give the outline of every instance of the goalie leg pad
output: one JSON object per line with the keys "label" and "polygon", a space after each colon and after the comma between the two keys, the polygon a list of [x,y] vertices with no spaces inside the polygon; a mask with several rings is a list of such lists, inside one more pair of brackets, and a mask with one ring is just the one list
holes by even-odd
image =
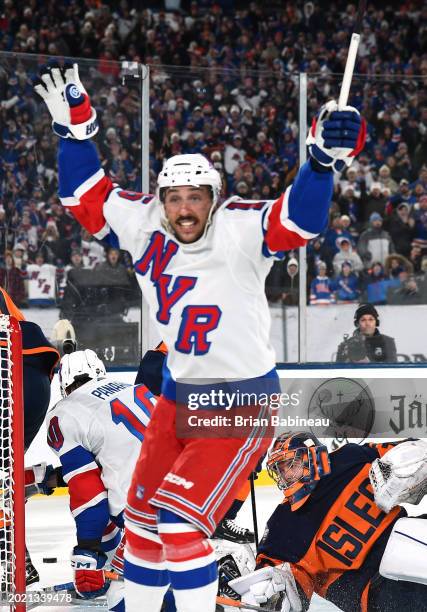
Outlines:
{"label": "goalie leg pad", "polygon": [[419,518],[400,518],[395,524],[389,539],[382,558],[379,570],[380,574],[386,578],[394,580],[400,580],[419,583],[427,586],[427,566],[426,562],[427,554],[427,519]]}

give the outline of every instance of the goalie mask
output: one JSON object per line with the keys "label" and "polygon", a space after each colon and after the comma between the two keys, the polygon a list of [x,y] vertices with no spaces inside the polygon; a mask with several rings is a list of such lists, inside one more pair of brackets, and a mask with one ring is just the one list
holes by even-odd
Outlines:
{"label": "goalie mask", "polygon": [[94,351],[88,349],[80,351],[77,351],[63,356],[60,362],[59,373],[59,379],[62,396],[65,398],[74,388],[70,388],[75,383],[79,383],[83,384],[91,380],[100,380],[106,376],[106,372],[104,364],[98,357]]}
{"label": "goalie mask", "polygon": [[299,432],[292,435],[284,434],[277,438],[267,460],[267,472],[276,483],[279,489],[284,492],[285,500],[289,502],[293,511],[301,507],[307,500],[321,478],[330,474],[331,469],[327,447],[320,442],[315,436],[307,432]]}
{"label": "goalie mask", "polygon": [[[217,204],[221,192],[222,184],[221,177],[219,173],[207,158],[200,154],[184,154],[182,155],[176,155],[166,160],[158,177],[156,194],[160,202],[164,203],[167,189],[173,187],[188,186],[197,187],[206,186],[210,187],[212,199],[212,204],[206,224],[205,229],[205,233],[210,224],[211,218]],[[168,220],[165,214],[162,221],[167,231],[171,231]]]}

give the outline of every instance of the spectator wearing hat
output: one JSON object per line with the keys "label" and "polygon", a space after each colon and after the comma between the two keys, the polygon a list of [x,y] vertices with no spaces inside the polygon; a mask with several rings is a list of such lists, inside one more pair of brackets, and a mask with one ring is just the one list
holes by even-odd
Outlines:
{"label": "spectator wearing hat", "polygon": [[373,261],[378,261],[384,265],[387,257],[391,253],[395,252],[393,242],[389,233],[383,229],[383,218],[379,213],[373,212],[369,218],[370,227],[360,235],[357,247],[365,268],[366,269],[371,266]]}
{"label": "spectator wearing hat", "polygon": [[406,178],[402,178],[399,183],[398,191],[389,198],[389,202],[394,210],[401,202],[407,204],[410,211],[417,198],[412,194],[412,193],[409,187],[409,182]]}
{"label": "spectator wearing hat", "polygon": [[342,264],[345,262],[350,262],[353,273],[357,273],[363,270],[363,263],[356,249],[354,249],[350,241],[345,235],[336,239],[338,251],[333,258],[333,265],[335,276],[338,276],[342,270]]}
{"label": "spectator wearing hat", "polygon": [[394,339],[381,333],[379,329],[380,321],[378,312],[372,304],[368,303],[359,306],[356,311],[354,317],[354,324],[356,328],[352,336],[345,335],[344,340],[339,346],[337,352],[336,362],[343,363],[347,362],[358,363],[367,363],[374,362],[393,363],[397,361],[396,347]]}
{"label": "spectator wearing hat", "polygon": [[414,270],[412,265],[409,259],[397,253],[392,253],[387,257],[384,268],[384,273],[387,278],[399,278],[402,271],[404,271],[409,274],[412,274]]}
{"label": "spectator wearing hat", "polygon": [[369,195],[363,198],[361,202],[362,210],[362,219],[364,223],[369,222],[372,213],[378,213],[382,217],[384,216],[386,207],[387,199],[382,193],[382,184],[379,182],[373,182],[369,191]]}
{"label": "spectator wearing hat", "polygon": [[338,200],[338,205],[342,214],[347,216],[350,218],[353,231],[358,234],[362,228],[362,204],[363,200],[361,200],[360,195],[361,192],[355,193],[353,185],[348,183],[343,186],[342,192]]}
{"label": "spectator wearing hat", "polygon": [[340,178],[338,182],[339,187],[342,194],[348,189],[352,189],[352,192],[355,198],[360,198],[361,194],[361,181],[359,177],[357,171],[355,167],[349,167],[346,172],[344,177]]}
{"label": "spectator wearing hat", "polygon": [[324,249],[329,251],[332,256],[336,254],[339,250],[339,248],[337,240],[340,238],[345,237],[352,243],[352,236],[349,230],[344,227],[342,220],[342,215],[338,214],[332,218],[331,224],[328,228],[324,234]]}
{"label": "spectator wearing hat", "polygon": [[323,261],[327,266],[328,275],[333,274],[332,255],[330,251],[325,244],[324,238],[320,235],[308,242],[307,249],[307,268],[308,288],[311,282],[316,276],[318,272],[318,265],[320,261]]}
{"label": "spectator wearing hat", "polygon": [[0,286],[6,290],[16,305],[20,308],[26,305],[26,293],[24,281],[20,270],[16,267],[12,251],[6,251],[4,257],[4,265],[0,269]]}
{"label": "spectator wearing hat", "polygon": [[57,266],[62,266],[70,261],[70,242],[66,238],[61,236],[55,221],[51,220],[47,222],[45,231],[42,234],[40,239],[43,246],[43,250],[45,254],[46,261]]}
{"label": "spectator wearing hat", "polygon": [[288,305],[297,305],[299,301],[299,291],[298,272],[299,268],[297,259],[294,257],[290,257],[286,264],[283,260],[274,262],[272,269],[266,279],[265,287],[267,298],[270,303],[280,303]]}
{"label": "spectator wearing hat", "polygon": [[365,288],[364,295],[364,299],[372,304],[378,305],[387,303],[387,291],[390,285],[390,281],[385,278],[384,266],[379,262],[374,262],[372,266],[364,273],[362,283]]}
{"label": "spectator wearing hat", "polygon": [[27,249],[26,244],[17,242],[14,246],[13,251],[14,265],[18,268],[20,272],[22,277],[25,278],[26,276],[26,269],[28,258],[28,253]]}
{"label": "spectator wearing hat", "polygon": [[390,195],[396,193],[398,189],[398,185],[395,180],[391,176],[391,171],[388,165],[384,164],[385,165],[381,166],[378,172],[378,179],[382,186],[388,188],[390,191]]}
{"label": "spectator wearing hat", "polygon": [[295,306],[299,304],[299,267],[298,260],[294,257],[290,257],[287,262],[283,288],[282,301],[284,305]]}
{"label": "spectator wearing hat", "polygon": [[396,208],[391,215],[384,220],[384,229],[388,231],[393,242],[396,252],[408,258],[410,251],[412,242],[416,235],[415,222],[414,218],[410,214],[410,208],[408,204],[402,201]]}
{"label": "spectator wearing hat", "polygon": [[246,152],[242,147],[242,138],[241,134],[237,133],[233,135],[231,143],[229,143],[225,146],[224,155],[224,168],[227,174],[232,175],[235,169],[245,160]]}
{"label": "spectator wearing hat", "polygon": [[354,246],[357,242],[358,236],[358,232],[349,215],[343,214],[342,214],[340,218],[341,222],[341,226],[343,230],[349,232],[352,238],[352,243]]}
{"label": "spectator wearing hat", "polygon": [[326,262],[319,261],[317,267],[317,274],[310,284],[310,292],[309,301],[310,305],[329,305],[335,303],[335,298],[334,289],[335,283],[332,279],[328,277]]}
{"label": "spectator wearing hat", "polygon": [[80,248],[72,248],[70,258],[70,263],[64,267],[63,273],[59,281],[58,286],[58,296],[61,300],[63,298],[65,289],[67,284],[70,271],[84,269],[83,253]]}
{"label": "spectator wearing hat", "polygon": [[360,295],[359,284],[359,280],[357,276],[353,271],[351,262],[346,260],[341,264],[341,271],[335,279],[335,294],[337,303],[353,303],[358,301]]}

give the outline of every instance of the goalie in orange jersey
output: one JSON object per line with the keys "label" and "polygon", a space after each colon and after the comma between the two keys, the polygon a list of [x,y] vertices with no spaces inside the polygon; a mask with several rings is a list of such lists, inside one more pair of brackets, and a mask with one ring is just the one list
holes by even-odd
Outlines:
{"label": "goalie in orange jersey", "polygon": [[[231,580],[228,584],[241,598],[242,602],[284,612],[302,612],[308,610],[314,592],[346,612],[368,612],[427,611],[427,571],[425,562],[427,539],[427,515],[406,519],[406,511],[398,502],[418,503],[427,490],[427,441],[411,440],[393,443],[359,445],[350,443],[329,454],[327,449],[311,432],[299,432],[290,436],[286,434],[278,438],[269,454],[266,468],[284,494],[284,499],[269,518],[260,546],[255,572]],[[387,495],[387,487],[393,491],[394,499]]]}

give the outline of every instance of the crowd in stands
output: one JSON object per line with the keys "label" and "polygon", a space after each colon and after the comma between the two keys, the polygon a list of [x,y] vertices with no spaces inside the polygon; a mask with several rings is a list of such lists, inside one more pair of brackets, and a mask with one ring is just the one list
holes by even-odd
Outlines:
{"label": "crowd in stands", "polygon": [[[83,232],[57,199],[56,137],[52,134],[49,115],[32,91],[32,80],[47,56],[81,57],[81,75],[100,119],[101,127],[97,142],[104,168],[114,180],[132,190],[140,190],[141,165],[140,81],[132,75],[132,62],[143,62],[151,67],[150,118],[150,182],[152,190],[164,158],[177,153],[203,153],[224,176],[225,193],[252,199],[276,199],[292,181],[298,168],[298,72],[308,73],[308,110],[310,119],[328,97],[336,98],[357,13],[357,3],[338,1],[327,4],[306,1],[261,3],[218,0],[146,2],[142,10],[138,1],[79,0],[18,3],[4,0],[0,22],[0,112],[0,280],[20,306],[62,304],[71,269],[119,266],[136,293],[132,269],[127,254],[111,252]],[[349,169],[336,179],[328,230],[307,245],[309,304],[359,302],[411,304],[427,302],[427,21],[427,7],[423,0],[409,0],[397,3],[368,3],[350,100],[368,121],[367,147]],[[275,263],[265,286],[270,303],[298,304],[298,253],[289,253],[284,260]],[[126,73],[120,62],[128,61]]]}

